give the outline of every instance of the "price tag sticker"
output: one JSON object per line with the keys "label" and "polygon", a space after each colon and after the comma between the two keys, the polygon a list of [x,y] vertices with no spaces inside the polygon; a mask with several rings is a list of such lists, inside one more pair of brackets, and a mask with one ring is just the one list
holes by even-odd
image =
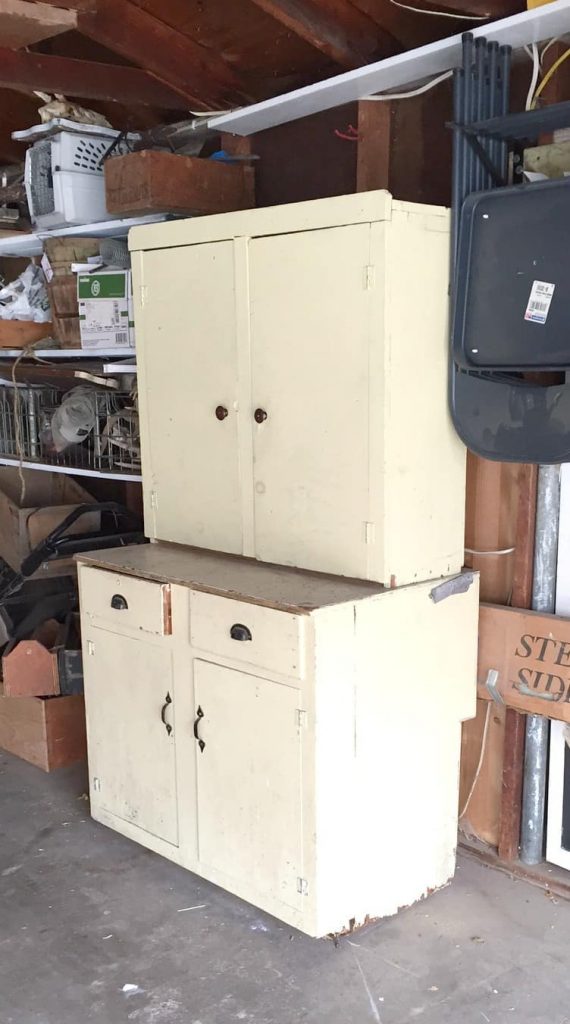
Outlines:
{"label": "price tag sticker", "polygon": [[535,280],[532,285],[531,291],[524,316],[525,320],[544,325],[546,323],[555,287],[554,283],[539,281]]}

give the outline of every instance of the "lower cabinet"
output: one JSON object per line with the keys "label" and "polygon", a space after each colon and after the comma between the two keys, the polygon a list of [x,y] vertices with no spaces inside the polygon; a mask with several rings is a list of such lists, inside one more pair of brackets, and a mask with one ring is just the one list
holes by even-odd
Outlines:
{"label": "lower cabinet", "polygon": [[197,712],[196,725],[200,738],[197,755],[198,833],[198,853],[200,864],[223,880],[254,880],[259,891],[269,895],[277,893],[284,903],[300,909],[303,872],[303,804],[300,711],[301,695],[298,689],[230,668],[195,659],[194,664],[194,689]]}
{"label": "lower cabinet", "polygon": [[[393,591],[348,581],[336,585],[330,578],[248,564],[226,556],[207,573],[209,555],[180,557],[169,583],[159,544],[136,556],[162,568],[164,579],[145,579],[119,573],[121,553],[100,553],[101,565],[80,565],[91,810],[98,820],[312,936],[340,932],[408,905],[450,880],[455,866],[461,720],[474,715],[479,580],[467,574],[457,585],[423,583]],[[267,593],[279,595],[269,607]]]}
{"label": "lower cabinet", "polygon": [[117,634],[87,625],[84,629],[84,667],[91,797],[94,808],[174,845],[178,844],[177,787],[176,782],[176,727],[174,718],[172,657],[170,648],[152,639]]}

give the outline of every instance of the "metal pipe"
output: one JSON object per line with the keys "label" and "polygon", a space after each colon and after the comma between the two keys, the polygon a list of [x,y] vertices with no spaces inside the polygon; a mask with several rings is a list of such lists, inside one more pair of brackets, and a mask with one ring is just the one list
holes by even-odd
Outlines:
{"label": "metal pipe", "polygon": [[[473,71],[473,36],[469,33],[465,33],[462,38],[463,54],[464,86],[464,112],[463,123],[468,125],[472,120]],[[466,139],[464,139],[465,147],[465,196],[473,190],[473,180],[474,154]]]}
{"label": "metal pipe", "polygon": [[[491,42],[489,46],[489,117],[493,118],[499,113],[498,78],[498,65],[499,47],[496,42]],[[500,148],[498,141],[493,139],[489,144],[489,153],[494,167],[498,170],[499,166]],[[495,187],[495,183],[491,181],[490,188]]]}
{"label": "metal pipe", "polygon": [[[548,719],[538,715],[528,715],[526,725],[526,731],[521,832],[521,859],[525,864],[532,865],[540,863],[543,858],[545,806],[548,749]],[[538,482],[532,603],[533,610],[545,613],[554,613],[555,603],[560,501],[560,466],[539,466]]]}
{"label": "metal pipe", "polygon": [[[453,135],[452,202],[452,274],[456,265],[458,250],[460,214],[462,204],[464,197],[464,179],[463,175],[464,167],[463,153],[464,149],[464,134],[456,128]],[[456,69],[453,76],[453,115],[455,124],[461,124],[463,116],[463,70]]]}
{"label": "metal pipe", "polygon": [[[474,120],[477,121],[483,120],[484,116],[485,63],[486,51],[487,44],[485,39],[477,39],[475,46],[475,77],[474,100]],[[485,186],[484,182],[486,172],[484,166],[479,157],[475,154],[475,191],[481,191]]]}
{"label": "metal pipe", "polygon": [[[511,46],[502,46],[500,49],[500,67],[501,71],[500,94],[500,113],[503,115],[509,113],[510,99],[510,79],[511,57]],[[508,143],[502,140],[499,144],[500,161],[501,173],[504,181],[507,182],[508,166]]]}

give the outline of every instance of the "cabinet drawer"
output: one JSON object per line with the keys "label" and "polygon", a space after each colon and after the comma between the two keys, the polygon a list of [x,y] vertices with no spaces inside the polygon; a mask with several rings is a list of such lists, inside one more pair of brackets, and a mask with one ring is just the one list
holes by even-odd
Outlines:
{"label": "cabinet drawer", "polygon": [[153,582],[130,576],[116,574],[103,570],[80,566],[81,613],[117,631],[130,630],[139,630],[159,635],[171,635],[170,595],[170,585]]}
{"label": "cabinet drawer", "polygon": [[192,647],[238,662],[257,666],[268,671],[296,678],[303,678],[305,655],[304,644],[305,624],[304,617],[298,616],[248,603],[199,592],[192,592],[190,598],[190,631]]}

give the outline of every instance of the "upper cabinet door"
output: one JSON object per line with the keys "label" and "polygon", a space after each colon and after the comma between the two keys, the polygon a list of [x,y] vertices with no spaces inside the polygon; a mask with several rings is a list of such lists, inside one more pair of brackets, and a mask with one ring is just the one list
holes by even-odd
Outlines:
{"label": "upper cabinet door", "polygon": [[141,433],[146,532],[151,537],[235,553],[242,552],[242,520],[238,446],[238,368],[236,334],[236,296],[233,245],[230,241],[145,252],[137,274],[135,265],[135,300],[137,304],[137,348],[139,359],[139,393],[141,405]]}
{"label": "upper cabinet door", "polygon": [[367,574],[367,542],[370,538],[369,453],[369,348],[372,274],[370,268],[370,225],[364,224],[252,240],[250,244],[250,300],[252,363],[252,418],[254,462],[255,555],[262,560],[364,578]]}

